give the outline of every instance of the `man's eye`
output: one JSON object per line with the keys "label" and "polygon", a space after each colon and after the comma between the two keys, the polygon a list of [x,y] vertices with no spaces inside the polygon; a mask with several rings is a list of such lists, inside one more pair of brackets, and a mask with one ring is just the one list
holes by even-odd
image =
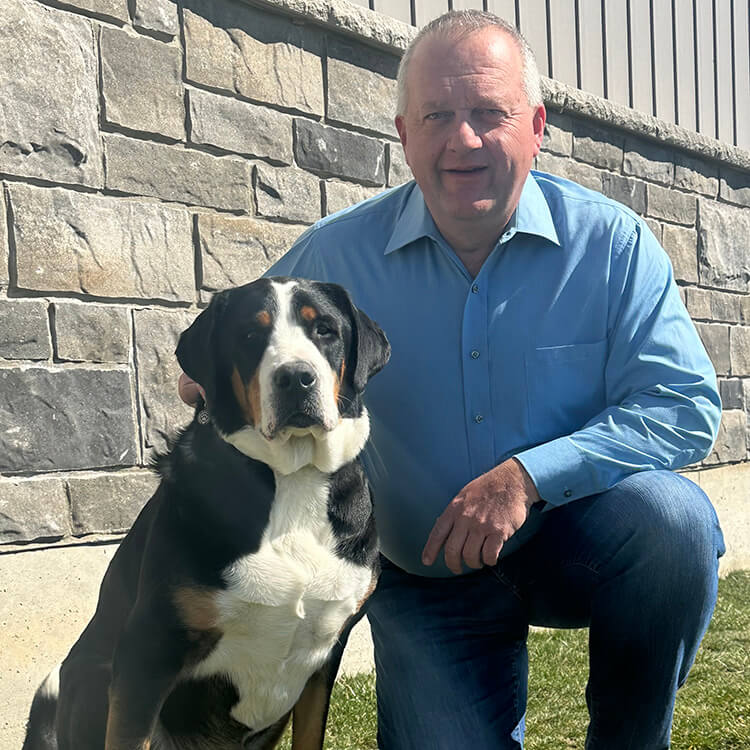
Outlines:
{"label": "man's eye", "polygon": [[424,119],[428,121],[435,121],[445,119],[449,117],[451,113],[447,112],[433,112],[427,114]]}

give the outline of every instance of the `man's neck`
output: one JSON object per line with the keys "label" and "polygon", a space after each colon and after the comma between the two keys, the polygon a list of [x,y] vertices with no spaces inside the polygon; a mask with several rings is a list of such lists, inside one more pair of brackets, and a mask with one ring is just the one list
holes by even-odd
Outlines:
{"label": "man's neck", "polygon": [[472,278],[477,276],[484,262],[488,258],[507,225],[507,220],[498,228],[494,229],[490,228],[483,231],[469,220],[466,224],[465,232],[460,229],[447,232],[438,226],[443,236],[466,268]]}

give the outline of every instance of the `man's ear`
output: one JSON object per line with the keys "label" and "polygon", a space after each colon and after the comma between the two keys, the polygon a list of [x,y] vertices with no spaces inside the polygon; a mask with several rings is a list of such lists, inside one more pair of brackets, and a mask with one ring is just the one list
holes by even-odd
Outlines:
{"label": "man's ear", "polygon": [[192,323],[180,336],[175,353],[182,370],[205,390],[208,402],[213,401],[216,385],[215,364],[215,356],[211,346],[211,340],[217,320],[220,316],[225,304],[224,293],[216,293],[209,306],[198,315]]}

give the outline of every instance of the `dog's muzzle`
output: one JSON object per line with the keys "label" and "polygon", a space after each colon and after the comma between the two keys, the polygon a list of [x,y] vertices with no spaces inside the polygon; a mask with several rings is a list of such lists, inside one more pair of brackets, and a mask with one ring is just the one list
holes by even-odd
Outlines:
{"label": "dog's muzzle", "polygon": [[316,372],[310,364],[302,360],[297,360],[280,365],[275,372],[272,379],[274,392],[278,427],[294,427],[303,428],[322,423],[323,419],[320,406],[318,379]]}

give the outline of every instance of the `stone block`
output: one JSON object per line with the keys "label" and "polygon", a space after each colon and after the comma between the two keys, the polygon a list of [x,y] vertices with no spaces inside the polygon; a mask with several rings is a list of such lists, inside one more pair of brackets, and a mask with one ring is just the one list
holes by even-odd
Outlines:
{"label": "stone block", "polygon": [[0,369],[0,471],[51,471],[133,465],[137,461],[134,415],[128,371],[109,369],[47,369],[30,367]]}
{"label": "stone block", "polygon": [[92,533],[121,533],[129,529],[142,508],[156,490],[159,480],[155,472],[134,470],[121,472],[87,475],[73,475],[67,481],[70,497],[72,533],[77,535]]}
{"label": "stone block", "polygon": [[731,203],[746,207],[750,207],[750,172],[731,169],[727,167],[722,167],[721,172],[720,189],[719,194],[721,199]]}
{"label": "stone block", "polygon": [[648,183],[646,187],[647,193],[647,214],[655,218],[689,226],[695,225],[697,214],[697,201],[695,196]]}
{"label": "stone block", "polygon": [[187,210],[144,201],[130,201],[54,188],[48,189],[14,183],[9,190],[13,213],[16,259],[17,282],[20,288],[44,291],[66,291],[106,297],[152,298],[193,301],[195,292],[191,220]]}
{"label": "stone block", "polygon": [[200,215],[198,221],[198,233],[201,252],[202,272],[202,289],[217,290],[250,282],[262,275],[272,263],[283,255],[307,227],[268,222],[250,218],[238,218],[213,215]]}
{"label": "stone block", "polygon": [[20,479],[0,479],[0,543],[26,542],[36,539],[58,538],[70,534],[69,507],[64,485],[62,480],[55,478]]}
{"label": "stone block", "polygon": [[595,166],[619,172],[623,164],[624,148],[625,139],[609,130],[591,125],[575,122],[573,136],[573,147],[572,154],[574,158],[586,162]]}
{"label": "stone block", "polygon": [[32,300],[0,299],[0,359],[17,360],[45,360],[51,358],[52,353],[46,301]]}
{"label": "stone block", "polygon": [[136,28],[169,36],[176,36],[179,31],[179,22],[177,6],[173,0],[134,0],[133,24]]}
{"label": "stone block", "polygon": [[128,0],[63,0],[64,4],[81,10],[90,14],[107,20],[114,19],[118,21],[129,22],[128,4]]}
{"label": "stone block", "polygon": [[571,156],[573,149],[573,126],[572,119],[568,116],[561,115],[548,111],[542,148],[551,153],[566,156]]}
{"label": "stone block", "polygon": [[197,89],[192,89],[188,92],[190,115],[190,141],[213,146],[240,154],[269,159],[286,164],[292,164],[293,117],[273,110]]}
{"label": "stone block", "polygon": [[0,181],[0,288],[9,284],[9,266],[8,262],[9,256],[9,249],[7,227],[5,197],[4,185]]}
{"label": "stone block", "polygon": [[741,410],[724,410],[716,441],[709,456],[704,460],[703,465],[712,465],[745,460],[747,454],[746,437],[747,425],[745,412]]}
{"label": "stone block", "polygon": [[730,327],[726,325],[703,323],[696,323],[696,328],[718,375],[729,375],[731,367],[729,334]]}
{"label": "stone block", "polygon": [[711,308],[711,294],[710,290],[697,287],[690,287],[686,289],[686,306],[691,317],[695,320],[700,320],[709,321],[712,319]]}
{"label": "stone block", "polygon": [[413,179],[413,175],[406,161],[402,146],[395,143],[387,143],[388,163],[388,176],[387,183],[388,187],[400,185]]}
{"label": "stone block", "polygon": [[374,185],[383,185],[385,181],[384,162],[384,147],[382,143],[372,138],[340,130],[297,118],[295,122],[295,156],[299,166],[325,176],[346,178]]}
{"label": "stone block", "polygon": [[673,265],[674,275],[677,280],[693,284],[698,283],[698,268],[697,235],[696,229],[668,224],[663,224],[661,243],[669,255]]}
{"label": "stone block", "polygon": [[[102,155],[98,124],[97,64],[91,23],[88,19],[25,0],[4,0],[0,28],[0,140],[0,171],[12,175],[100,187],[103,183]],[[126,0],[120,2],[126,8]]]}
{"label": "stone block", "polygon": [[644,222],[649,228],[654,236],[661,245],[662,243],[663,233],[663,229],[664,225],[660,222],[654,219],[647,217],[642,217]]}
{"label": "stone block", "polygon": [[750,295],[744,295],[739,298],[740,322],[746,325],[750,325]]}
{"label": "stone block", "polygon": [[396,108],[396,77],[399,58],[379,51],[372,47],[349,44],[339,40],[333,40],[328,44],[327,69],[327,120],[350,125],[396,137],[394,115]]}
{"label": "stone block", "polygon": [[248,211],[250,202],[250,172],[248,163],[233,157],[218,157],[198,151],[161,144],[141,141],[117,135],[109,135],[104,137],[107,166],[106,184],[108,188],[136,195],[154,196],[165,200],[232,211]]}
{"label": "stone block", "polygon": [[672,184],[674,179],[674,157],[673,152],[648,142],[639,139],[627,138],[625,144],[625,150],[623,162],[623,172],[628,175],[632,175],[651,182],[656,182],[668,186]]}
{"label": "stone block", "polygon": [[699,275],[702,284],[744,292],[750,292],[750,255],[747,251],[747,240],[750,236],[750,212],[744,209],[701,199],[698,241]]}
{"label": "stone block", "polygon": [[678,151],[675,155],[675,164],[674,187],[684,190],[703,194],[714,199],[718,192],[718,170],[715,165],[708,164],[702,160],[692,158]]}
{"label": "stone block", "polygon": [[602,192],[602,172],[583,163],[568,158],[540,152],[537,158],[537,169],[571,180],[583,186],[598,192]]}
{"label": "stone block", "polygon": [[350,207],[375,195],[381,192],[381,188],[370,188],[359,185],[329,180],[322,183],[323,189],[325,210],[326,216]]}
{"label": "stone block", "polygon": [[643,215],[646,209],[646,187],[645,183],[638,180],[607,172],[601,173],[602,191],[605,195],[627,206],[637,213]]}
{"label": "stone block", "polygon": [[731,326],[730,336],[731,373],[736,376],[742,376],[746,377],[750,376],[750,326],[738,326]]}
{"label": "stone block", "polygon": [[745,405],[743,381],[737,378],[730,379],[719,379],[718,382],[720,395],[723,409],[726,410],[745,409]]}
{"label": "stone block", "polygon": [[254,186],[257,215],[265,217],[283,219],[293,222],[311,224],[321,218],[321,195],[319,179],[308,172],[294,168],[275,168],[259,164],[254,167]]}
{"label": "stone block", "polygon": [[100,35],[103,113],[105,121],[134,130],[156,133],[178,140],[185,139],[185,110],[182,80],[182,56],[179,47],[139,35],[133,35],[121,30],[103,27]]}
{"label": "stone block", "polygon": [[183,311],[168,311],[152,309],[134,310],[136,357],[138,377],[138,387],[141,400],[141,422],[144,426],[145,449],[155,448],[160,451],[164,450],[168,436],[174,435],[176,431],[190,421],[193,412],[178,397],[177,384],[181,370],[174,353],[180,335],[191,323],[196,314]]}
{"label": "stone block", "polygon": [[62,361],[79,361],[109,363],[128,363],[130,351],[130,317],[127,308],[116,306],[57,301],[53,305],[53,320],[56,356]]}
{"label": "stone block", "polygon": [[716,290],[710,290],[711,310],[711,316],[714,321],[728,322],[733,323],[739,323],[741,315],[740,308],[741,296],[736,294],[727,293]]}
{"label": "stone block", "polygon": [[184,26],[186,57],[186,72],[188,80],[202,85],[225,90],[249,99],[320,116],[324,114],[323,72],[322,59],[323,34],[313,27],[294,23],[289,19],[246,6],[201,0],[190,0],[185,3]]}

